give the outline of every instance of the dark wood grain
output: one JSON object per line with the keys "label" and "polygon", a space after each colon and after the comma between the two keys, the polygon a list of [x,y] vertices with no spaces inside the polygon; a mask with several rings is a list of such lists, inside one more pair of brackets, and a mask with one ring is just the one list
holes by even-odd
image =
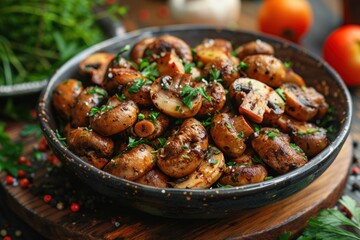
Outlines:
{"label": "dark wood grain", "polygon": [[[275,239],[286,231],[291,231],[293,236],[299,234],[309,218],[317,214],[320,209],[330,207],[336,203],[342,192],[352,160],[352,142],[348,138],[336,160],[324,174],[303,190],[283,200],[271,205],[260,208],[244,211],[237,215],[225,219],[207,220],[185,220],[167,219],[149,215],[114,204],[109,206],[97,206],[96,211],[83,211],[79,213],[73,213],[68,210],[60,211],[45,203],[27,190],[23,190],[19,187],[10,187],[2,185],[1,190],[6,202],[11,209],[33,228],[48,238],[55,239],[159,239],[226,239]],[[7,132],[16,137],[21,124],[13,124]],[[32,144],[28,144],[25,151],[30,152]],[[120,223],[119,227],[115,226],[114,219]],[[1,173],[0,178],[3,179],[5,173]]]}

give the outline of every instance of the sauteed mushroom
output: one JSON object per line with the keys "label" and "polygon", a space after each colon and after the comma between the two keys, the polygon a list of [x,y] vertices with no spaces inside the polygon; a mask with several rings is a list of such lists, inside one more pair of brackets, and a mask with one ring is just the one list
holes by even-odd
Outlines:
{"label": "sauteed mushroom", "polygon": [[139,107],[148,107],[153,105],[150,95],[150,86],[152,83],[152,81],[144,79],[135,79],[135,80],[126,84],[123,89],[122,92],[126,98],[135,102],[136,102]]}
{"label": "sauteed mushroom", "polygon": [[254,183],[260,182],[264,181],[268,174],[267,170],[262,164],[258,163],[254,163],[253,159],[256,157],[252,149],[248,148],[243,155],[237,158],[231,159],[231,165],[227,167],[219,181],[220,183],[224,185],[239,186]]}
{"label": "sauteed mushroom", "polygon": [[77,97],[81,92],[83,90],[82,83],[79,81],[74,79],[70,79],[61,83],[54,89],[52,97],[53,103],[54,106],[57,112],[60,116],[62,118],[67,121],[70,119],[72,106],[74,105]]}
{"label": "sauteed mushroom", "polygon": [[258,39],[256,41],[252,41],[248,43],[244,44],[240,46],[235,50],[237,57],[241,60],[248,56],[252,55],[256,55],[260,54],[265,55],[274,55],[274,48],[269,44],[265,42]]}
{"label": "sauteed mushroom", "polygon": [[174,50],[173,49],[170,51],[165,53],[164,55],[157,59],[157,68],[160,76],[164,75],[171,76],[172,76],[185,73],[185,70],[183,64],[182,64],[180,59],[176,54]]}
{"label": "sauteed mushroom", "polygon": [[119,177],[129,180],[135,180],[143,176],[155,166],[155,155],[151,153],[154,149],[148,145],[144,144],[140,144],[134,148],[124,153],[122,153],[115,157],[104,167],[104,171]]}
{"label": "sauteed mushroom", "polygon": [[101,169],[107,164],[108,160],[107,158],[111,156],[113,152],[114,148],[114,143],[110,138],[104,137],[100,135],[93,131],[86,128],[80,127],[70,131],[67,136],[67,142],[69,149],[79,156],[85,161],[97,168]]}
{"label": "sauteed mushroom", "polygon": [[214,82],[202,82],[197,84],[198,88],[199,86],[203,86],[206,92],[207,96],[211,97],[209,98],[202,97],[202,104],[197,116],[201,117],[205,117],[209,115],[213,115],[214,114],[222,109],[226,102],[226,93],[224,88],[220,83]]}
{"label": "sauteed mushroom", "polygon": [[96,109],[94,109],[93,114],[90,114],[90,124],[91,128],[98,133],[104,136],[110,136],[119,133],[123,131],[134,124],[137,118],[138,108],[134,102],[130,100],[128,101],[122,102],[115,97],[112,97],[110,102],[108,104]]}
{"label": "sauteed mushroom", "polygon": [[156,111],[147,110],[143,110],[139,113],[138,117],[138,121],[134,124],[133,128],[133,132],[134,132],[136,136],[152,140],[161,136],[162,136],[167,129],[169,125],[170,119],[169,121],[169,117],[166,115]]}
{"label": "sauteed mushroom", "polygon": [[102,83],[102,87],[108,91],[108,93],[116,93],[120,91],[123,87],[125,85],[130,82],[132,82],[137,79],[143,79],[144,77],[138,72],[136,70],[123,68],[108,68],[105,78],[104,82]]}
{"label": "sauteed mushroom", "polygon": [[204,159],[208,145],[208,140],[207,131],[200,122],[193,118],[187,118],[182,124],[177,132],[167,140],[163,148],[159,148],[157,156],[158,158],[157,163],[158,167],[167,175],[171,177],[178,178],[188,175],[197,169],[197,168]]}
{"label": "sauteed mushroom", "polygon": [[145,49],[147,48],[149,44],[153,42],[156,39],[151,37],[147,37],[145,38],[144,38],[135,44],[132,49],[130,55],[131,59],[138,64],[141,62],[139,60],[143,58],[144,56]]}
{"label": "sauteed mushroom", "polygon": [[100,85],[103,82],[105,73],[109,64],[113,59],[115,56],[114,54],[106,53],[96,53],[91,55],[82,61],[79,65],[80,73],[91,76],[91,81],[96,84]]}
{"label": "sauteed mushroom", "polygon": [[251,55],[243,59],[243,62],[247,65],[243,70],[247,77],[255,79],[260,81],[272,87],[278,87],[285,81],[286,71],[285,67],[281,61],[273,56],[267,55]]}
{"label": "sauteed mushroom", "polygon": [[107,92],[103,89],[96,86],[89,86],[82,91],[76,99],[75,103],[71,110],[71,122],[74,127],[85,127],[89,126],[89,115],[88,115],[91,108],[96,107],[107,97]]}
{"label": "sauteed mushroom", "polygon": [[262,160],[273,169],[279,173],[285,173],[302,166],[307,163],[307,159],[304,153],[295,145],[290,143],[290,138],[288,135],[281,132],[277,129],[271,128],[262,128],[260,132],[251,142],[252,147]]}
{"label": "sauteed mushroom", "polygon": [[169,180],[167,176],[159,170],[156,168],[154,168],[141,177],[136,180],[138,183],[155,187],[161,188],[165,188],[169,187]]}
{"label": "sauteed mushroom", "polygon": [[205,189],[208,188],[213,184],[220,178],[225,166],[225,159],[223,153],[215,147],[209,146],[208,154],[207,154],[205,159],[201,161],[201,162],[197,169],[193,172],[183,181],[174,185],[174,188],[201,189]]}
{"label": "sauteed mushroom", "polygon": [[[164,76],[157,78],[151,86],[150,95],[154,105],[162,112],[173,117],[178,118],[186,118],[194,116],[197,114],[201,107],[202,101],[201,95],[197,92],[196,95],[190,95],[195,89],[191,87],[192,83],[191,79],[191,75],[187,74],[177,75],[173,77],[168,76]],[[183,99],[188,96],[187,106],[184,104]],[[185,88],[188,94],[189,95],[185,95]],[[181,97],[182,94],[184,98]]]}

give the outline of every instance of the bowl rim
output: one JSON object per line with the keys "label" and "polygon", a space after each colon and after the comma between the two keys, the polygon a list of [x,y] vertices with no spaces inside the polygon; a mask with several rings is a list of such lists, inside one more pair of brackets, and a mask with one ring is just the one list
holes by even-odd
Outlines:
{"label": "bowl rim", "polygon": [[[89,171],[94,172],[98,179],[103,179],[105,184],[109,185],[109,178],[116,183],[136,187],[137,191],[146,191],[150,194],[156,194],[165,192],[182,195],[186,192],[190,194],[194,197],[205,196],[202,194],[220,194],[223,196],[241,196],[250,194],[254,192],[263,191],[267,191],[285,184],[290,180],[295,181],[301,179],[311,170],[316,171],[318,166],[326,163],[329,156],[337,149],[342,146],[349,134],[352,117],[352,100],[349,91],[339,75],[322,59],[313,53],[303,47],[283,39],[265,34],[246,31],[239,29],[221,28],[209,25],[169,25],[171,26],[152,27],[144,28],[129,32],[121,36],[116,36],[107,40],[103,41],[84,50],[73,57],[60,67],[51,77],[48,84],[41,93],[38,106],[38,117],[43,133],[51,140],[54,147],[63,155],[67,155],[74,160],[70,164],[84,165]],[[121,178],[110,174],[89,164],[70,151],[57,137],[54,130],[50,128],[47,118],[47,103],[51,104],[50,98],[52,93],[52,89],[55,82],[63,72],[80,60],[89,55],[113,44],[118,41],[122,41],[134,37],[149,34],[158,33],[162,33],[166,34],[167,31],[183,31],[185,30],[193,31],[195,30],[226,31],[251,36],[278,43],[294,49],[303,53],[324,66],[326,70],[339,86],[341,91],[345,96],[346,102],[346,106],[345,110],[347,114],[338,135],[335,138],[325,149],[314,157],[307,163],[303,166],[290,172],[281,175],[269,180],[258,183],[254,183],[242,186],[236,186],[228,188],[191,189],[161,188],[145,185]]]}

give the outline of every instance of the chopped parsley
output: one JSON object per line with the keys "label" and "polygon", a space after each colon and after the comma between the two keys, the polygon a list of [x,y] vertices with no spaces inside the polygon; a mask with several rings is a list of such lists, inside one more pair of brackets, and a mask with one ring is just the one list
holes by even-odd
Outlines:
{"label": "chopped parsley", "polygon": [[212,70],[211,68],[209,72],[210,76],[210,80],[217,81],[222,81],[222,79],[220,77],[221,72],[218,70],[214,68],[212,68]]}
{"label": "chopped parsley", "polygon": [[278,88],[274,91],[285,101],[286,101],[286,97],[284,93],[284,90],[282,88]]}
{"label": "chopped parsley", "polygon": [[94,95],[95,94],[99,95],[99,98],[101,98],[107,95],[107,94],[106,90],[102,89],[97,86],[95,86],[91,88],[86,90],[86,94],[90,95]]}
{"label": "chopped parsley", "polygon": [[184,144],[186,145],[182,146],[182,150],[184,150],[189,148],[189,145],[188,144]]}
{"label": "chopped parsley", "polygon": [[100,114],[105,112],[107,110],[111,110],[115,107],[113,106],[102,105],[100,108],[96,107],[92,107],[89,112],[88,115],[90,117],[92,117],[99,113],[100,113]]}
{"label": "chopped parsley", "polygon": [[287,68],[291,68],[292,64],[291,62],[284,62],[284,66]]}
{"label": "chopped parsley", "polygon": [[217,183],[216,186],[216,188],[231,188],[234,186],[230,185],[223,185],[219,183]]}
{"label": "chopped parsley", "polygon": [[124,46],[117,54],[115,58],[116,62],[119,63],[121,58],[121,55],[129,50],[130,50],[130,45],[128,44]]}
{"label": "chopped parsley", "polygon": [[190,74],[193,68],[195,67],[195,63],[185,63],[184,67],[185,69],[185,73]]}
{"label": "chopped parsley", "polygon": [[238,68],[239,69],[244,71],[245,70],[249,67],[248,63],[241,61],[239,65],[237,66]]}
{"label": "chopped parsley", "polygon": [[235,166],[236,164],[236,162],[227,162],[226,165],[229,166]]}
{"label": "chopped parsley", "polygon": [[160,143],[159,144],[155,146],[158,148],[160,148],[164,147],[165,144],[167,140],[166,138],[159,138],[156,140]]}
{"label": "chopped parsley", "polygon": [[180,106],[176,106],[175,111],[179,111],[181,107]]}
{"label": "chopped parsley", "polygon": [[211,101],[211,98],[207,95],[203,87],[193,88],[189,86],[184,86],[181,91],[180,96],[182,99],[182,101],[191,111],[193,108],[192,102],[197,95],[200,94],[208,100],[210,98]]}
{"label": "chopped parsley", "polygon": [[160,114],[160,112],[159,112],[153,111],[155,112],[152,112],[147,116],[153,121],[154,125],[157,121],[157,118]]}
{"label": "chopped parsley", "polygon": [[240,138],[244,138],[245,136],[244,132],[241,131],[236,135]]}
{"label": "chopped parsley", "polygon": [[135,93],[139,92],[142,86],[151,84],[151,81],[144,79],[135,79],[133,85],[130,87],[129,87],[127,91],[131,94],[135,94]]}
{"label": "chopped parsley", "polygon": [[211,116],[202,121],[201,122],[204,127],[208,127],[212,125],[213,124],[212,121],[212,117]]}
{"label": "chopped parsley", "polygon": [[141,121],[145,119],[145,115],[143,113],[139,113],[138,116],[138,120]]}
{"label": "chopped parsley", "polygon": [[139,145],[144,144],[148,144],[150,143],[149,140],[141,138],[137,140],[136,140],[133,138],[129,137],[128,140],[129,143],[128,143],[127,147],[131,149],[137,147]]}
{"label": "chopped parsley", "polygon": [[261,129],[261,125],[254,123],[252,124],[254,129],[255,133],[259,134]]}
{"label": "chopped parsley", "polygon": [[183,155],[181,156],[185,159],[189,159],[191,158],[187,155]]}
{"label": "chopped parsley", "polygon": [[294,143],[290,143],[290,147],[294,149],[296,151],[302,154],[303,155],[306,160],[307,158],[307,157],[304,151],[298,146]]}
{"label": "chopped parsley", "polygon": [[210,159],[209,161],[210,165],[216,165],[218,162],[218,160],[214,159]]}
{"label": "chopped parsley", "polygon": [[62,137],[57,128],[55,131],[55,134],[59,141],[66,145],[66,140],[68,140],[64,137]]}
{"label": "chopped parsley", "polygon": [[201,69],[204,67],[204,63],[202,61],[198,61],[196,66]]}
{"label": "chopped parsley", "polygon": [[258,155],[253,155],[251,158],[252,162],[255,163],[263,165],[265,165],[262,159],[257,156]]}
{"label": "chopped parsley", "polygon": [[266,176],[268,177],[265,177],[264,181],[265,179],[265,181],[273,179],[273,176]]}
{"label": "chopped parsley", "polygon": [[269,138],[273,139],[278,135],[274,132],[268,132],[267,135]]}
{"label": "chopped parsley", "polygon": [[319,130],[315,128],[311,128],[313,129],[309,129],[305,131],[299,131],[298,130],[297,135],[302,135],[311,134],[319,132]]}
{"label": "chopped parsley", "polygon": [[120,95],[120,97],[117,93],[116,96],[115,94],[116,98],[123,102],[124,101],[126,101],[126,96],[123,94]]}

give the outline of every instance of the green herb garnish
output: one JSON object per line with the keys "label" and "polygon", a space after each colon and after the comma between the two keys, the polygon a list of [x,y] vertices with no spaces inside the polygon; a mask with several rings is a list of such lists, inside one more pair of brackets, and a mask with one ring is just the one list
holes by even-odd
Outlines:
{"label": "green herb garnish", "polygon": [[131,94],[134,94],[140,91],[140,90],[142,86],[151,84],[151,81],[144,79],[136,79],[132,82],[134,83],[126,90]]}
{"label": "green herb garnish", "polygon": [[86,94],[91,95],[97,94],[101,98],[107,95],[107,94],[106,90],[102,89],[97,86],[95,86],[91,88],[86,90]]}
{"label": "green herb garnish", "polygon": [[287,68],[291,68],[292,64],[291,62],[284,62],[284,66]]}
{"label": "green herb garnish", "polygon": [[190,74],[191,74],[192,69],[195,67],[195,63],[185,63],[184,67],[185,69],[185,73]]}
{"label": "green herb garnish", "polygon": [[206,93],[206,92],[203,87],[193,88],[189,86],[184,86],[181,91],[180,96],[182,98],[182,102],[191,110],[193,109],[192,101],[200,94],[208,100],[208,99],[212,100],[211,99]]}
{"label": "green herb garnish", "polygon": [[117,54],[115,58],[116,62],[119,63],[120,63],[121,55],[129,50],[130,50],[130,45],[128,44],[124,46]]}
{"label": "green herb garnish", "polygon": [[209,161],[210,165],[214,165],[218,163],[218,160],[214,159],[210,159]]}
{"label": "green herb garnish", "polygon": [[244,132],[241,131],[236,135],[240,138],[244,138],[245,136]]}
{"label": "green herb garnish", "polygon": [[138,116],[138,120],[141,121],[145,119],[145,115],[143,113],[139,113]]}
{"label": "green herb garnish", "polygon": [[284,90],[282,88],[278,88],[274,91],[286,102],[286,97],[284,93]]}
{"label": "green herb garnish", "polygon": [[160,114],[160,112],[153,111],[155,112],[151,112],[148,116],[153,122],[155,125],[157,121],[157,118]]}
{"label": "green herb garnish", "polygon": [[141,138],[137,140],[136,140],[133,138],[129,137],[128,140],[129,143],[128,143],[127,147],[131,149],[136,147],[142,144],[148,144],[150,143],[148,139],[145,139]]}
{"label": "green herb garnish", "polygon": [[212,70],[211,68],[209,72],[210,76],[210,80],[216,81],[220,80],[221,82],[222,80],[220,77],[221,72],[218,70],[214,68],[212,68]]}
{"label": "green herb garnish", "polygon": [[241,61],[239,65],[238,64],[238,68],[244,71],[245,70],[249,67],[248,63]]}
{"label": "green herb garnish", "polygon": [[89,117],[93,117],[99,113],[101,114],[108,110],[111,110],[115,107],[113,106],[102,105],[102,106],[98,108],[99,107],[92,107],[89,112],[88,115]]}

